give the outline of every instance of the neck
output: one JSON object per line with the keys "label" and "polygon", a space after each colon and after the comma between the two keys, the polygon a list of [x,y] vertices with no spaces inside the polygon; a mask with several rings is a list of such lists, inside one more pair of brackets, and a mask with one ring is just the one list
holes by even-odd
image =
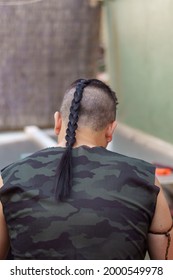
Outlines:
{"label": "neck", "polygon": [[[105,147],[107,146],[107,142],[104,136],[104,131],[98,131],[96,132],[86,127],[85,128],[77,129],[76,134],[76,141],[74,145],[74,147],[78,147],[83,145],[91,147],[100,146]],[[58,146],[65,147],[66,145],[65,134],[62,130],[58,137]]]}

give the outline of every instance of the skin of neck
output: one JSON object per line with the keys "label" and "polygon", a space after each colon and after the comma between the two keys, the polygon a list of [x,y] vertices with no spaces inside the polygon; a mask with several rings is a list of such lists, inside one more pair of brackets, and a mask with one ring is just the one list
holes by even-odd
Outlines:
{"label": "skin of neck", "polygon": [[[77,128],[76,133],[76,141],[73,147],[78,147],[84,145],[90,147],[100,146],[106,148],[109,142],[113,141],[112,140],[113,133],[116,126],[117,125],[115,121],[106,126],[103,130],[95,131],[89,127],[83,126]],[[60,113],[56,112],[54,116],[55,121],[55,125],[54,129],[55,133],[58,137],[58,146],[63,147],[67,146],[66,145],[66,139],[65,141],[66,131],[67,125],[66,124],[63,120]]]}

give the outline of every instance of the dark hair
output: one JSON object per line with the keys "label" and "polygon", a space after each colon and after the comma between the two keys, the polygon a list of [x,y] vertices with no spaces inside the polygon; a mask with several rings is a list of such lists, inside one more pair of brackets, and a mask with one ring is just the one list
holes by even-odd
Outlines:
{"label": "dark hair", "polygon": [[[57,200],[63,200],[68,197],[69,197],[72,185],[72,148],[76,140],[76,130],[78,126],[78,122],[79,118],[83,118],[85,123],[86,116],[94,115],[94,110],[98,114],[91,118],[91,127],[96,130],[98,125],[99,129],[105,126],[105,122],[101,121],[99,125],[100,120],[104,119],[100,115],[104,110],[106,117],[106,124],[114,120],[116,116],[116,111],[117,99],[115,93],[104,83],[96,79],[88,79],[90,80],[83,79],[79,79],[72,83],[70,87],[66,92],[64,99],[62,103],[61,110],[62,116],[66,117],[67,112],[70,107],[70,113],[68,117],[68,121],[66,133],[66,148],[60,160],[59,164],[57,168],[56,179],[56,185],[55,196]],[[100,95],[100,91],[105,94],[106,92],[106,97],[111,105],[111,107],[106,105],[103,97],[99,98],[101,100],[100,111],[92,101],[92,106],[88,102],[91,98],[95,98],[95,102],[98,102],[98,97],[90,92],[91,89],[96,91],[96,93]],[[86,103],[82,105],[81,101],[83,97],[84,90],[86,87],[90,94],[87,98]],[[87,112],[91,110],[90,106],[94,108],[92,112]],[[97,119],[97,121],[92,121],[93,120]],[[70,106],[68,105],[70,100]],[[105,109],[102,109],[104,105]],[[110,110],[110,114],[108,113]],[[86,106],[87,103],[89,104]],[[72,97],[69,96],[72,95]]]}

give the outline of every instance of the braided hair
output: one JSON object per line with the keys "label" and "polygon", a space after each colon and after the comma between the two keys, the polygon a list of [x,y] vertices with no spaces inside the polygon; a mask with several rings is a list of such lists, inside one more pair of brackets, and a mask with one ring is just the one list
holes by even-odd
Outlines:
{"label": "braided hair", "polygon": [[[73,83],[65,96],[61,108],[61,112],[63,117],[67,122],[66,137],[65,135],[66,143],[66,148],[60,160],[59,164],[57,168],[56,177],[56,185],[55,196],[57,200],[63,200],[68,197],[69,197],[72,185],[72,148],[76,141],[76,132],[78,125],[79,115],[84,125],[88,125],[96,131],[105,127],[105,125],[115,120],[116,114],[116,105],[118,104],[115,92],[112,91],[109,86],[102,82],[96,79],[79,79]],[[84,102],[83,106],[81,101],[83,96],[84,89],[89,85],[87,94],[84,97]],[[72,99],[68,98],[72,89],[76,88],[74,93],[72,90]],[[69,108],[70,106],[70,114],[66,115]],[[68,103],[69,99],[72,100]]]}
{"label": "braided hair", "polygon": [[77,80],[76,89],[74,93],[74,96],[71,104],[69,118],[68,124],[66,132],[66,149],[62,156],[58,167],[57,174],[57,178],[55,196],[57,200],[62,200],[68,197],[70,194],[72,182],[72,148],[74,144],[76,141],[76,130],[78,126],[78,123],[80,103],[83,96],[83,92],[85,87],[90,83],[90,80],[80,79],[81,80]]}

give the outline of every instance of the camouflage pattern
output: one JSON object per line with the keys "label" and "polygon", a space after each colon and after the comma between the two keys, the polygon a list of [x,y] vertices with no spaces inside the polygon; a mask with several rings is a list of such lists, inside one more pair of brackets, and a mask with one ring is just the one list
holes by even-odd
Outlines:
{"label": "camouflage pattern", "polygon": [[140,160],[131,158],[115,153],[108,151],[101,147],[90,148],[85,146],[73,149],[73,187],[70,198],[64,202],[57,202],[54,198],[56,169],[64,148],[57,147],[45,149],[34,154],[9,166],[2,171],[2,175],[4,182],[4,186],[2,187],[0,197],[3,204],[5,217],[8,225],[12,251],[14,259],[125,259],[144,259],[147,248],[147,235],[154,211],[159,188],[154,186],[155,168],[150,164]]}

